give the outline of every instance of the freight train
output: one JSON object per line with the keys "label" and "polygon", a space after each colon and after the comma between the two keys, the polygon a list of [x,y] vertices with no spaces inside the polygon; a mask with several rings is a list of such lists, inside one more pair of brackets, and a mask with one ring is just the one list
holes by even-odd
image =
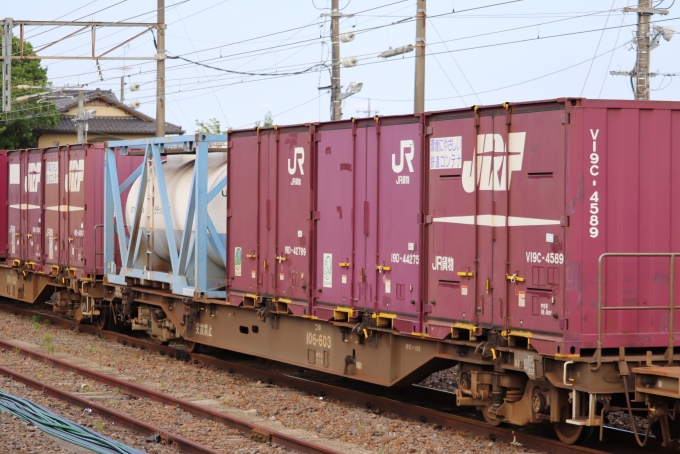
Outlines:
{"label": "freight train", "polygon": [[415,114],[231,131],[227,134],[186,136],[10,151],[0,155],[1,188],[7,203],[0,220],[1,241],[0,296],[30,303],[48,303],[57,312],[102,327],[115,324],[142,331],[162,343],[182,339],[192,351],[203,345],[236,351],[384,386],[406,386],[442,369],[459,364],[456,405],[475,407],[491,425],[551,423],[562,442],[575,444],[604,424],[609,411],[635,411],[656,421],[651,427],[668,446],[680,426],[676,413],[680,400],[680,356],[675,354],[680,328],[675,319],[680,237],[680,102],[612,101],[572,98]]}

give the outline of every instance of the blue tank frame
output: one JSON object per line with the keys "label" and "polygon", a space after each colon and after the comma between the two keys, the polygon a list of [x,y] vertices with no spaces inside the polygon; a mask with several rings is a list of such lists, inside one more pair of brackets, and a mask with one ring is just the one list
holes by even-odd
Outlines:
{"label": "blue tank frame", "polygon": [[[193,298],[226,298],[226,291],[209,288],[207,277],[208,243],[219,253],[226,269],[226,245],[219,236],[207,210],[208,205],[227,185],[226,177],[209,192],[208,187],[208,156],[210,144],[218,142],[226,144],[228,139],[227,134],[197,134],[180,136],[107,142],[105,154],[104,260],[106,279],[113,284],[126,285],[126,278],[133,278],[170,284],[171,291],[175,294]],[[181,242],[178,247],[173,230],[166,230],[172,273],[149,270],[137,264],[142,232],[139,225],[143,214],[143,201],[148,179],[148,163],[154,165],[165,225],[173,226],[172,217],[161,156],[168,154],[196,154],[196,159]],[[141,181],[133,224],[129,227],[115,221],[126,219],[120,196],[141,175]],[[143,149],[144,162],[123,183],[119,185],[116,161],[116,152],[122,156],[141,155]],[[117,267],[115,261],[115,245],[116,237],[119,245],[121,266]],[[192,258],[194,262],[195,277],[189,273]],[[167,154],[165,148],[171,148]],[[193,234],[194,222],[196,227]]]}

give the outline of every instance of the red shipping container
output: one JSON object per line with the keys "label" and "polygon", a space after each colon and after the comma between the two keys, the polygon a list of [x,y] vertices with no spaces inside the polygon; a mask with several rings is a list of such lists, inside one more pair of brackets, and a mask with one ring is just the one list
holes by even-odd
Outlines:
{"label": "red shipping container", "polygon": [[[680,108],[677,103],[566,99],[369,120],[349,121],[258,131],[240,131],[230,135],[230,192],[228,232],[230,301],[236,305],[248,295],[274,299],[279,310],[289,307],[294,314],[355,322],[361,312],[373,315],[375,324],[405,333],[437,338],[478,336],[482,330],[495,330],[509,339],[525,338],[542,354],[572,354],[598,347],[598,260],[603,253],[680,252],[680,238],[671,234],[680,230],[680,193],[674,185],[680,177],[680,138]],[[670,276],[669,258],[608,257],[603,260],[603,307],[669,306],[670,282],[680,280],[680,264]],[[670,310],[625,310],[602,312],[603,347],[667,346]],[[239,269],[235,259],[240,248],[244,258]]]}
{"label": "red shipping container", "polygon": [[[80,278],[103,274],[103,209],[104,187],[104,144],[79,144],[66,146],[8,152],[8,250],[7,263],[9,267],[16,261],[37,271],[50,272],[62,272]],[[126,158],[118,158],[119,181],[125,181],[141,163],[142,158]],[[123,195],[123,201],[127,196],[127,190]]]}

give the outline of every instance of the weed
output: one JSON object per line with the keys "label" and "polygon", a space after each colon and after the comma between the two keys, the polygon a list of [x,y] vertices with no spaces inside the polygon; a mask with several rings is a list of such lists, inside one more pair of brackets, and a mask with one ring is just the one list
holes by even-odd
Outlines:
{"label": "weed", "polygon": [[56,346],[52,343],[54,336],[50,334],[46,334],[43,338],[43,348],[49,352],[47,353],[52,353],[56,350]]}
{"label": "weed", "polygon": [[88,346],[87,349],[92,352],[95,352],[99,350],[100,349],[96,346]]}
{"label": "weed", "polygon": [[13,350],[13,351],[16,355],[20,355],[19,354],[21,350],[17,347],[14,347]]}
{"label": "weed", "polygon": [[123,394],[123,393],[120,389],[116,387],[116,389],[115,387],[113,391],[115,392],[113,393],[119,394]]}
{"label": "weed", "polygon": [[95,429],[99,431],[101,431],[104,429],[105,425],[103,421],[99,420],[95,423]]}

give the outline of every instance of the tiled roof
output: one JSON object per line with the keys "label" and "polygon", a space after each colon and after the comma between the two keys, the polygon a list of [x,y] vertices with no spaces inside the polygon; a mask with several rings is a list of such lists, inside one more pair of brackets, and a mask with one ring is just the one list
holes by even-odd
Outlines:
{"label": "tiled roof", "polygon": [[[155,134],[155,123],[151,121],[145,121],[135,117],[129,116],[103,116],[93,118],[88,121],[88,134],[122,134],[126,133],[139,134]],[[65,115],[61,114],[59,123],[54,127],[41,131],[44,132],[76,132],[76,125],[72,120],[75,116]],[[180,127],[170,123],[166,123],[165,129],[167,134],[183,134],[184,132]]]}
{"label": "tiled roof", "polygon": [[[99,116],[88,121],[88,132],[96,134],[147,134],[154,135],[156,131],[154,119],[125,105],[119,101],[112,90],[84,90],[84,100],[87,111],[87,103],[94,100],[99,99],[121,109],[129,114],[129,116]],[[64,112],[78,105],[79,90],[65,90],[60,91],[65,97],[53,98],[57,111]],[[41,132],[62,132],[76,133],[76,125],[72,120],[75,116],[62,114],[58,124],[52,128],[41,130]],[[181,127],[170,123],[166,123],[166,134],[183,134]]]}
{"label": "tiled roof", "polygon": [[[55,103],[57,111],[63,111],[78,105],[79,90],[71,90],[65,89],[57,93],[62,93],[66,96],[57,98],[50,99]],[[116,104],[121,104],[114,92],[110,90],[101,90],[97,89],[95,90],[85,90],[84,95],[85,103],[92,99],[100,97],[104,97]]]}

